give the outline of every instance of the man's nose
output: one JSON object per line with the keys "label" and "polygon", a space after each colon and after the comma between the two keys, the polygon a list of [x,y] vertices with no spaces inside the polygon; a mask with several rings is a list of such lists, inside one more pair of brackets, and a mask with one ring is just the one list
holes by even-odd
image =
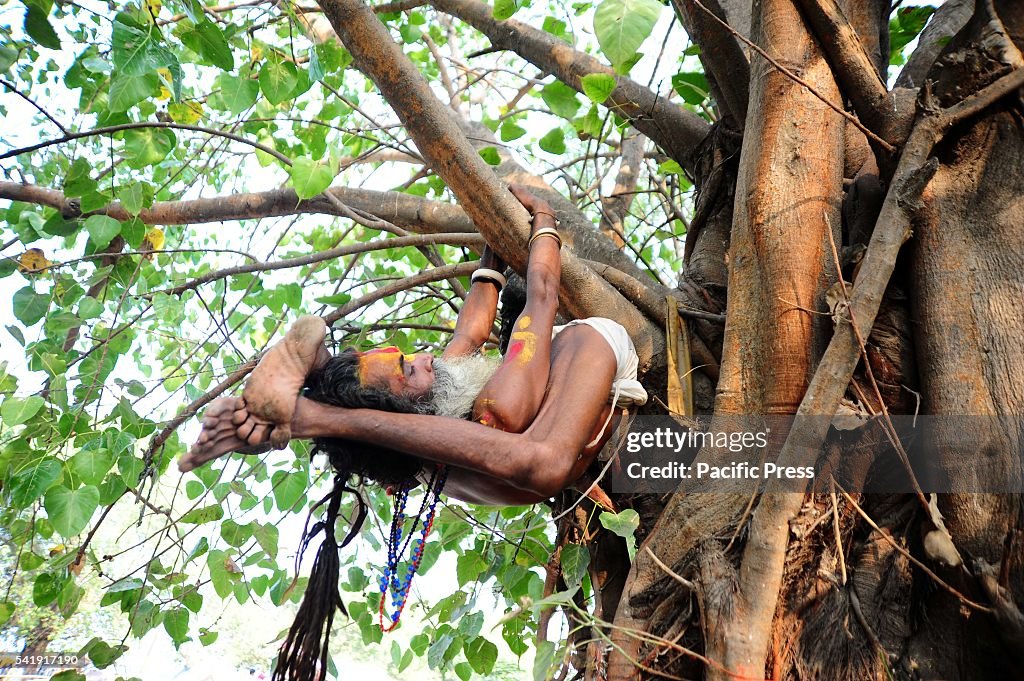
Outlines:
{"label": "man's nose", "polygon": [[432,367],[433,363],[433,355],[426,353],[421,353],[416,356],[414,364],[420,369],[429,373],[432,373],[433,369]]}

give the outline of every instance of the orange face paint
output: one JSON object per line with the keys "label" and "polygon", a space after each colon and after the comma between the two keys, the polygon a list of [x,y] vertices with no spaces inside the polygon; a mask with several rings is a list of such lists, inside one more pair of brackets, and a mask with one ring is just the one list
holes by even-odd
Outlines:
{"label": "orange face paint", "polygon": [[403,374],[401,362],[401,351],[396,347],[387,347],[370,350],[360,354],[360,361],[358,375],[360,385],[364,386],[370,383],[378,384],[389,381],[392,376],[401,378]]}

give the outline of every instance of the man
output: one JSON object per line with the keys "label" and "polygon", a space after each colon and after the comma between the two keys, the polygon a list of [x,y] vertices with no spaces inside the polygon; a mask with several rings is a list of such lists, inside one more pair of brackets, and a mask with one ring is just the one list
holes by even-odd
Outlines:
{"label": "man", "polygon": [[[625,329],[611,320],[595,318],[553,328],[558,305],[561,242],[551,206],[518,186],[511,190],[532,215],[526,303],[513,328],[508,348],[500,364],[491,364],[477,355],[492,330],[505,266],[486,248],[450,342],[440,359],[424,353],[406,356],[393,347],[331,357],[323,345],[324,323],[317,317],[303,317],[264,357],[248,381],[242,397],[218,400],[205,412],[200,439],[178,463],[183,472],[230,452],[251,447],[284,446],[289,438],[313,438],[316,450],[326,453],[335,472],[334,490],[317,506],[326,506],[325,517],[304,533],[302,551],[319,532],[324,533],[297,616],[283,644],[273,676],[274,681],[322,681],[326,676],[328,645],[335,609],[344,609],[338,588],[339,550],[355,536],[367,512],[366,503],[349,482],[354,475],[392,486],[395,506],[388,546],[388,561],[381,579],[380,626],[386,632],[397,626],[432,523],[439,494],[487,505],[519,505],[543,501],[580,479],[611,434],[610,422],[616,407],[646,402],[646,393],[636,380],[637,356]],[[352,527],[339,546],[334,532],[343,492],[354,492],[358,505]],[[405,515],[407,494],[419,481],[428,484],[419,515]],[[407,559],[402,556],[418,528],[420,532]],[[392,614],[384,614],[390,592]]]}
{"label": "man", "polygon": [[[448,466],[445,494],[468,502],[492,505],[520,505],[546,500],[581,477],[614,430],[609,427],[615,407],[645,403],[647,395],[636,379],[637,357],[623,327],[606,319],[578,320],[563,327],[553,327],[558,304],[561,244],[552,207],[520,187],[510,188],[532,215],[526,306],[516,322],[504,360],[490,373],[466,359],[475,356],[491,332],[502,282],[502,264],[488,252],[474,278],[450,343],[439,360],[426,353],[406,356],[392,348],[331,358],[323,344],[324,328],[320,318],[304,317],[292,327],[283,341],[270,350],[249,379],[242,397],[218,400],[205,412],[201,437],[178,464],[183,472],[230,452],[271,442],[280,447],[290,438],[313,438],[361,443]],[[345,408],[324,403],[365,405],[357,399],[331,399],[330,373],[348,374],[343,382],[376,408]],[[458,404],[441,417],[428,399],[442,393],[444,405],[462,401],[470,406],[471,420],[460,419]],[[296,396],[307,382],[320,401]],[[460,384],[454,375],[476,379],[477,387]],[[445,390],[435,391],[439,374],[445,375]]]}

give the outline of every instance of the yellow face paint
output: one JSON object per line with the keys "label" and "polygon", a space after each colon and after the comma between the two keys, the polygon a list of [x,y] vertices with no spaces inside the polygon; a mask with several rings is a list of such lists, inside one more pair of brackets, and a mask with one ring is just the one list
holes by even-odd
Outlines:
{"label": "yellow face paint", "polygon": [[530,316],[525,315],[520,318],[519,324],[519,328],[524,330],[529,328],[532,320]]}
{"label": "yellow face paint", "polygon": [[402,366],[400,360],[402,356],[398,348],[384,348],[361,353],[358,374],[360,385],[387,383],[392,376],[403,377]]}

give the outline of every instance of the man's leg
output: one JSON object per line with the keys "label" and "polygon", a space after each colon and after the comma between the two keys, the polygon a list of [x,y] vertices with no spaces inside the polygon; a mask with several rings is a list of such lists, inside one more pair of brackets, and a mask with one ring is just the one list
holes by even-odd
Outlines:
{"label": "man's leg", "polygon": [[290,327],[283,340],[274,345],[262,358],[247,380],[242,396],[244,409],[239,411],[235,420],[240,438],[253,445],[267,441],[267,435],[275,448],[283,448],[291,438],[290,426],[299,393],[309,373],[328,359],[330,355],[324,345],[326,325],[322,318],[309,315],[300,318]]}

